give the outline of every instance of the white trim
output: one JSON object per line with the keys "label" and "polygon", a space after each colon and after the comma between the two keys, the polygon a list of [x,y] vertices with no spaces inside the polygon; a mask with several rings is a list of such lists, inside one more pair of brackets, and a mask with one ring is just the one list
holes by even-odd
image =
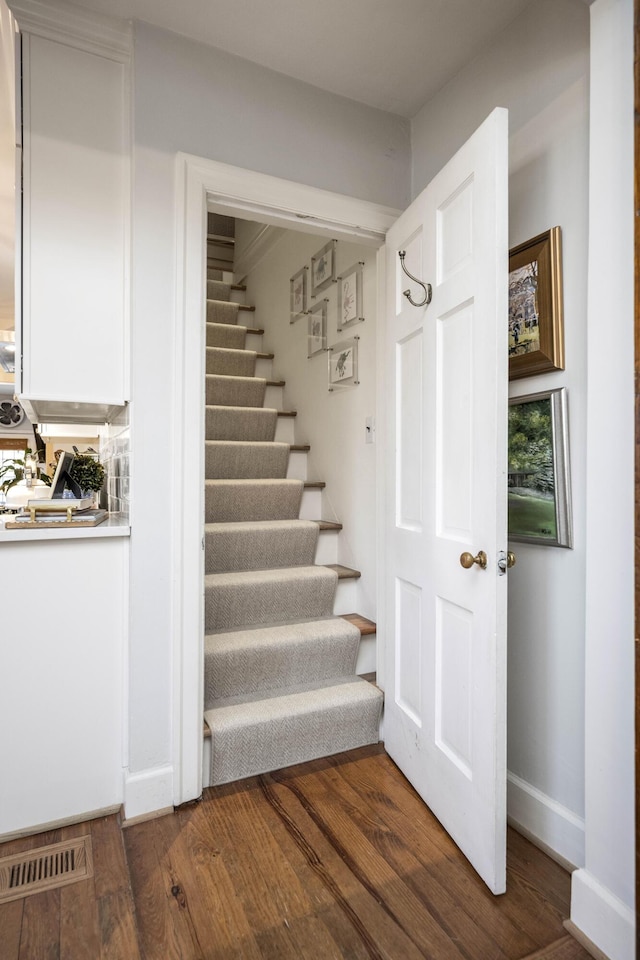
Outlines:
{"label": "white trim", "polygon": [[509,771],[507,777],[507,809],[509,820],[530,838],[548,850],[552,851],[564,861],[568,869],[573,869],[584,864],[585,856],[585,824],[583,819],[529,783]]}
{"label": "white trim", "polygon": [[85,10],[75,5],[67,4],[59,0],[11,0],[11,8],[21,31],[35,35],[122,62],[128,61],[131,57],[133,45],[132,26],[131,22]]}
{"label": "white trim", "polygon": [[571,923],[612,960],[635,960],[635,913],[605,887],[587,869],[580,869],[572,874],[571,901]]}
{"label": "white trim", "polygon": [[205,280],[205,245],[207,208],[221,210],[232,216],[249,213],[261,222],[378,245],[400,212],[383,206],[182,153],[176,157],[176,303],[173,340],[175,362],[173,390],[172,461],[174,469],[172,576],[172,617],[174,682],[173,729],[174,784],[173,803],[179,804],[200,796],[202,785],[203,653],[204,632],[203,583],[204,456]]}
{"label": "white trim", "polygon": [[173,766],[167,764],[132,774],[127,772],[124,779],[124,803],[125,815],[127,820],[143,816],[173,806]]}

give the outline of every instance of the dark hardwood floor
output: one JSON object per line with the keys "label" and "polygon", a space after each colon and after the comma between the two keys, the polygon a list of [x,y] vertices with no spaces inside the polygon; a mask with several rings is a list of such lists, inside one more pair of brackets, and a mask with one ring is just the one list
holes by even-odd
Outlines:
{"label": "dark hardwood floor", "polygon": [[0,960],[302,960],[420,960],[588,960],[588,954],[562,929],[569,912],[570,880],[565,871],[511,829],[508,838],[508,891],[499,898],[491,895],[379,745],[206,791],[202,802],[183,807],[174,814],[122,829],[114,816],[0,846],[0,857],[88,832],[93,840],[94,876],[90,879],[0,906]]}

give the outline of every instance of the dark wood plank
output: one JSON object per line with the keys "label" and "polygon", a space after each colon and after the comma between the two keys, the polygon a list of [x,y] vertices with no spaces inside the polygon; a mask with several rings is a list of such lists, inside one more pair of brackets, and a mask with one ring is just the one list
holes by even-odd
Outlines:
{"label": "dark wood plank", "polygon": [[123,841],[123,834],[116,816],[95,819],[90,823],[94,866],[94,879],[97,913],[97,926],[99,934],[101,960],[139,960],[140,956],[138,945],[135,911]]}
{"label": "dark wood plank", "polygon": [[204,955],[194,935],[185,903],[171,863],[170,844],[166,841],[164,831],[159,829],[159,819],[129,827],[125,832],[124,838],[131,880],[136,906],[138,937],[143,960],[203,960]]}
{"label": "dark wood plank", "polygon": [[[83,880],[60,889],[60,956],[66,960],[80,960],[84,957],[94,957],[99,958],[101,953],[96,892],[94,877]],[[61,839],[66,840],[91,834],[91,823],[84,823],[61,829]]]}
{"label": "dark wood plank", "polygon": [[[293,782],[286,780],[287,786],[296,792],[314,820],[322,823],[322,828],[335,836],[335,842],[349,863],[360,864],[364,838],[373,847],[382,861],[392,867],[406,888],[404,895],[412,902],[414,915],[432,918],[445,938],[435,956],[447,957],[457,944],[465,956],[483,960],[488,956],[499,958],[522,956],[523,950],[502,952],[499,944],[505,940],[511,943],[516,932],[512,927],[500,929],[494,937],[478,925],[478,918],[467,914],[468,890],[456,897],[443,883],[437,872],[426,868],[414,852],[415,843],[424,843],[431,831],[443,829],[430,818],[425,830],[418,827],[409,838],[396,828],[392,818],[385,817],[388,795],[381,803],[379,795],[373,798],[357,791],[349,782],[354,764],[345,763],[315,775],[313,781],[300,778]],[[443,860],[441,853],[432,851],[426,858],[430,866]],[[337,812],[336,797],[341,797],[343,813]],[[365,862],[356,869],[369,871],[369,866]],[[529,940],[519,945],[527,949],[532,945]]]}
{"label": "dark wood plank", "polygon": [[355,826],[339,802],[332,803],[330,818],[315,816],[315,811],[294,779],[282,780],[277,776],[264,778],[266,794],[287,823],[303,837],[306,844],[311,843],[320,863],[326,868],[327,863],[331,863],[334,882],[339,877],[342,897],[369,949],[375,948],[381,957],[429,957],[433,960],[455,960],[464,956],[431,913],[423,908],[413,893],[394,869]]}
{"label": "dark wood plank", "polygon": [[[635,383],[634,411],[635,435],[635,543],[634,555],[635,593],[635,805],[636,819],[635,842],[636,884],[636,912],[640,911],[640,0],[634,0],[634,212],[634,332],[635,354],[634,361]],[[636,954],[640,958],[640,924],[636,924]]]}
{"label": "dark wood plank", "polygon": [[62,960],[60,953],[60,889],[35,894],[25,898],[19,955],[19,960]]}
{"label": "dark wood plank", "polygon": [[0,905],[0,943],[2,947],[4,960],[18,960],[22,927],[24,904],[24,900],[18,900]]}
{"label": "dark wood plank", "polygon": [[269,827],[268,821],[271,811],[256,780],[247,781],[239,790],[224,789],[207,798],[201,812],[203,820],[215,838],[222,857],[227,865],[232,883],[254,935],[260,956],[297,959],[323,960],[342,955],[329,932],[317,916],[318,898],[311,895],[306,885],[301,882],[291,858],[298,860],[298,851],[290,843],[283,848]]}

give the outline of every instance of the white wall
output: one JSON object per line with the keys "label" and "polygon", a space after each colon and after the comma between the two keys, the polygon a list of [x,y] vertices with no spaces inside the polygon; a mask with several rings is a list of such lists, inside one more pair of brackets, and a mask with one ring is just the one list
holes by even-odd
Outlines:
{"label": "white wall", "polygon": [[586,378],[586,277],[587,273],[589,12],[582,0],[539,0],[507,27],[490,47],[446,86],[412,121],[413,191],[415,195],[496,105],[510,110],[510,247],[560,224],[563,244],[566,370],[511,382],[511,396],[562,386],[568,388],[574,528],[574,550],[513,543],[518,563],[509,575],[508,718],[509,815],[572,864],[584,863],[584,674]]}
{"label": "white wall", "polygon": [[633,0],[596,0],[591,9],[592,47],[591,72],[591,129],[596,132],[590,150],[590,212],[588,346],[587,550],[586,589],[586,866],[573,875],[571,921],[612,960],[630,960],[635,956],[634,823],[634,387],[633,248]]}
{"label": "white wall", "polygon": [[[339,240],[336,249],[337,274],[363,260],[363,308],[365,321],[337,331],[337,284],[333,284],[308,303],[310,307],[323,297],[328,299],[327,343],[331,345],[357,335],[359,360],[359,386],[329,392],[327,382],[327,354],[322,352],[307,360],[307,321],[303,318],[293,324],[289,323],[289,278],[306,264],[310,267],[311,257],[327,242],[325,237],[316,237],[294,231],[287,231],[247,277],[247,302],[256,305],[256,324],[265,328],[264,350],[275,353],[274,377],[286,380],[285,409],[296,409],[295,442],[312,444],[308,459],[308,479],[325,481],[327,485],[323,493],[324,519],[336,519],[344,524],[338,539],[338,562],[359,569],[363,576],[356,584],[357,612],[376,620],[376,521],[375,444],[365,444],[365,418],[375,415],[376,387],[375,377],[376,363],[376,249]],[[245,228],[243,221],[238,221],[236,237],[242,242]]]}
{"label": "white wall", "polygon": [[175,153],[182,151],[397,207],[406,202],[409,191],[409,122],[348,101],[164,31],[139,23],[135,27],[134,88],[133,285],[131,365],[132,373],[131,433],[132,453],[131,621],[129,747],[129,772],[124,793],[128,817],[173,803],[171,706],[173,676],[170,593],[171,557],[177,547],[172,541],[171,429],[182,430],[184,425],[172,423],[174,280]]}

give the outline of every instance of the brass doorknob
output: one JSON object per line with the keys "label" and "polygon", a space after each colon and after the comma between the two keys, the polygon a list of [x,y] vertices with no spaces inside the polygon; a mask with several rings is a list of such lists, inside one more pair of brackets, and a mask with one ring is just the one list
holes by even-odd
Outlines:
{"label": "brass doorknob", "polygon": [[464,569],[471,569],[475,563],[483,570],[487,568],[487,556],[484,551],[480,550],[475,558],[470,552],[463,552],[460,556],[460,564]]}
{"label": "brass doorknob", "polygon": [[498,555],[498,559],[497,563],[499,571],[501,575],[505,574],[507,569],[511,568],[515,565],[516,559],[515,554],[511,551],[506,552],[500,551]]}

